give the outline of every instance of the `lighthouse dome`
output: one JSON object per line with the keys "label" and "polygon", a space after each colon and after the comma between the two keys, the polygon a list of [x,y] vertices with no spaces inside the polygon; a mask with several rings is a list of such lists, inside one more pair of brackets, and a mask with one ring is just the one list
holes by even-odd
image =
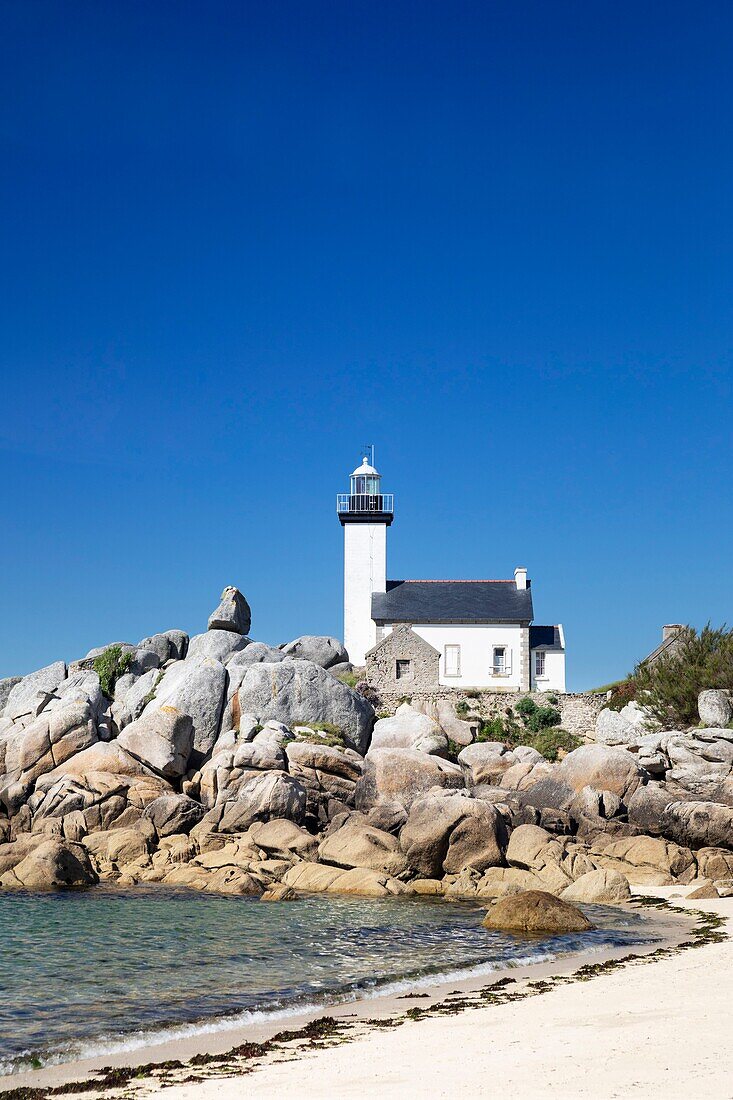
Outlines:
{"label": "lighthouse dome", "polygon": [[354,470],[351,476],[353,477],[364,476],[379,476],[377,471],[368,461],[367,456],[364,456],[361,466]]}

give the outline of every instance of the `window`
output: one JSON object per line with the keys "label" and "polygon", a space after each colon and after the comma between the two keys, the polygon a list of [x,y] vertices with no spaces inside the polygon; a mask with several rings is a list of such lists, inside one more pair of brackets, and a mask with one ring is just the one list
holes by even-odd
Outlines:
{"label": "window", "polygon": [[537,651],[535,654],[535,676],[539,678],[545,676],[546,655],[545,651]]}
{"label": "window", "polygon": [[460,645],[446,645],[444,651],[444,662],[445,676],[451,676],[455,677],[460,676]]}
{"label": "window", "polygon": [[505,646],[495,646],[493,649],[493,671],[495,675],[503,675],[508,672],[507,651]]}
{"label": "window", "polygon": [[396,679],[403,679],[411,676],[411,660],[407,659],[398,659],[396,662]]}

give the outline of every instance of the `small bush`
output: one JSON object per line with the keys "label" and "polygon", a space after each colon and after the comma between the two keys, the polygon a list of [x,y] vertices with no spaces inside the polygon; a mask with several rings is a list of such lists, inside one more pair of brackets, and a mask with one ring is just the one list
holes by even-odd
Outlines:
{"label": "small bush", "polygon": [[537,704],[529,697],[523,697],[516,705],[516,712],[523,718],[529,719],[533,715],[534,715],[538,708]]}
{"label": "small bush", "polygon": [[465,694],[468,699],[477,700],[481,699],[481,692],[475,689],[465,691]]}
{"label": "small bush", "polygon": [[398,704],[401,705],[405,703],[410,704],[412,703],[412,696],[408,695],[403,695],[398,698]]}
{"label": "small bush", "polygon": [[458,755],[462,750],[463,746],[448,738],[447,745],[448,759],[453,762],[457,762]]}
{"label": "small bush", "polygon": [[469,711],[469,704],[465,700],[461,700],[461,701],[457,703],[455,709],[457,715],[465,716]]}
{"label": "small bush", "polygon": [[120,645],[113,645],[108,647],[94,659],[93,668],[99,677],[101,690],[110,699],[114,699],[114,688],[117,681],[129,668],[133,659],[133,651],[123,653]]}
{"label": "small bush", "polygon": [[536,733],[549,728],[558,726],[561,718],[559,711],[553,707],[547,706],[535,707],[535,711],[527,717],[525,723],[527,729]]}
{"label": "small bush", "polygon": [[497,717],[486,719],[481,723],[477,736],[477,741],[482,742],[504,740],[506,736],[506,731],[504,722],[501,717]]}
{"label": "small bush", "polygon": [[535,735],[530,744],[549,761],[557,761],[560,752],[567,753],[579,747],[582,743],[581,739],[575,735],[558,727],[544,729]]}
{"label": "small bush", "polygon": [[559,702],[558,696],[554,694],[549,694],[547,697],[547,702],[553,706],[557,706]]}

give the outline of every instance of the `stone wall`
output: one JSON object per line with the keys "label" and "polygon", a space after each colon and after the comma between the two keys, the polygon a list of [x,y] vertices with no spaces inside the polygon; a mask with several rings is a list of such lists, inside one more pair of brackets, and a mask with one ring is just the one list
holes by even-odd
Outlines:
{"label": "stone wall", "polygon": [[[403,624],[392,631],[367,654],[366,677],[370,684],[380,693],[394,694],[395,698],[402,694],[432,690],[439,681],[439,653],[408,626]],[[395,669],[397,660],[410,660],[410,676],[396,679]]]}
{"label": "stone wall", "polygon": [[[392,714],[407,695],[420,710],[424,703],[436,703],[442,700],[449,700],[454,706],[463,700],[468,704],[470,714],[485,719],[504,714],[507,707],[515,707],[519,700],[528,696],[539,705],[548,705],[548,693],[530,692],[499,692],[495,691],[472,692],[470,697],[460,691],[448,689],[420,690],[416,687],[410,688],[406,682],[404,690],[397,692],[379,691],[380,700],[375,706],[377,711]],[[606,701],[606,694],[580,693],[554,693],[561,716],[561,727],[583,738],[593,739],[597,716]]]}

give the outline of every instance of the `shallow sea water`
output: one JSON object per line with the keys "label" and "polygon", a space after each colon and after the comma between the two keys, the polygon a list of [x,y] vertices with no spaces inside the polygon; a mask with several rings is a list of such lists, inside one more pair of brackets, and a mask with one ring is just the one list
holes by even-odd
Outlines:
{"label": "shallow sea water", "polygon": [[660,937],[639,913],[604,907],[584,907],[598,927],[594,932],[526,939],[482,929],[483,909],[469,903],[447,903],[440,899],[372,899],[319,895],[279,904],[243,897],[218,897],[187,890],[150,887],[121,891],[108,888],[43,894],[0,893],[0,1074],[37,1065],[141,1046],[153,1039],[209,1030],[392,988],[407,989],[433,976],[488,972],[577,951],[652,942]]}

